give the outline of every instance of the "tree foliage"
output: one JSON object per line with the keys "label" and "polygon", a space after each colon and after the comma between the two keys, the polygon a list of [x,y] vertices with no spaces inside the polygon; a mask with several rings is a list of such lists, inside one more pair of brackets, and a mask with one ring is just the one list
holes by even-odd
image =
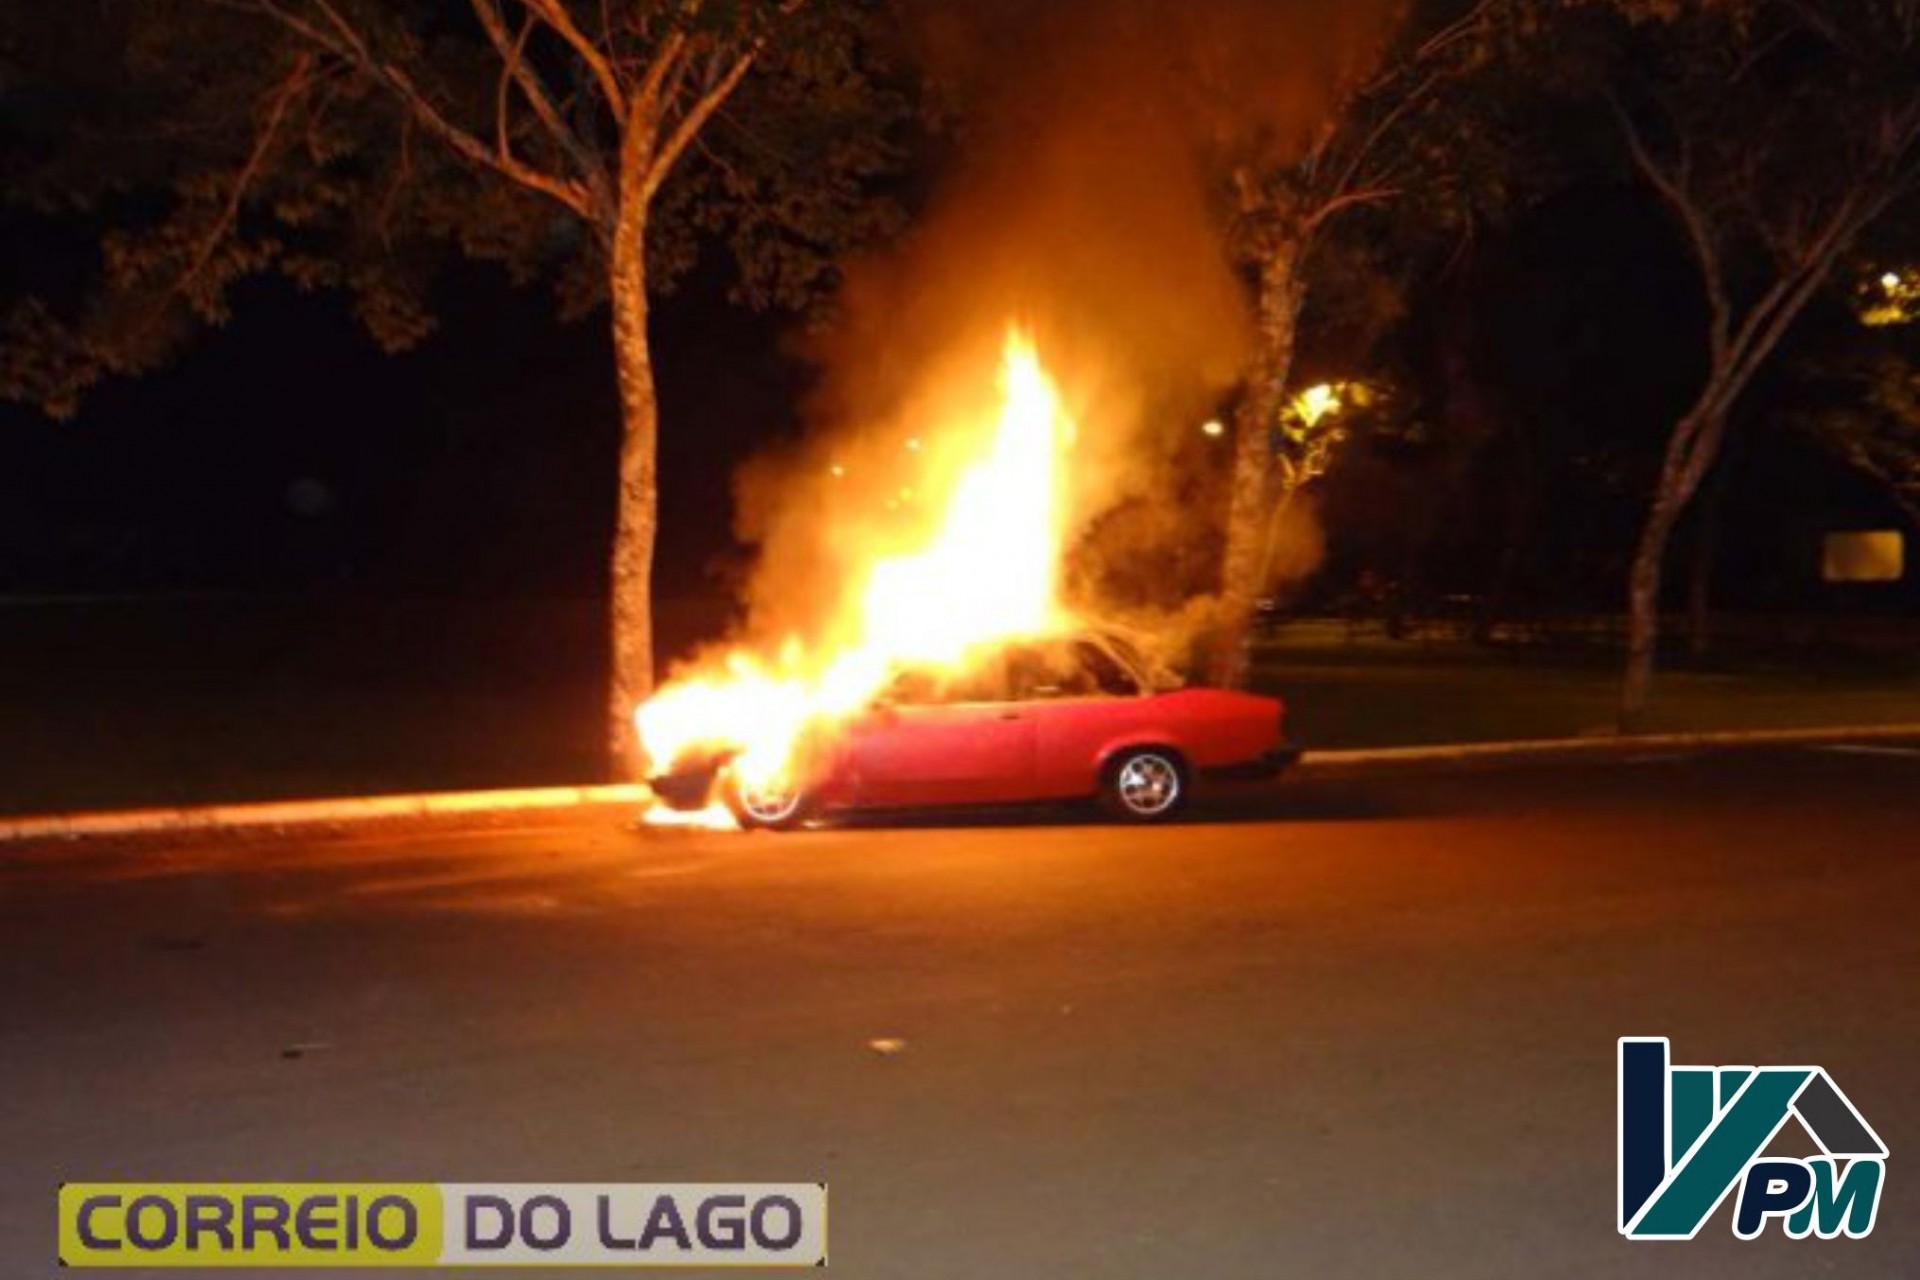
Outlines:
{"label": "tree foliage", "polygon": [[[70,415],[87,387],[105,376],[142,374],[172,359],[197,329],[231,320],[235,285],[252,276],[277,275],[304,289],[342,289],[372,337],[388,350],[406,349],[433,331],[432,282],[453,254],[498,264],[520,282],[546,281],[564,315],[579,316],[605,302],[616,221],[635,196],[645,197],[649,287],[669,288],[708,243],[731,252],[737,293],[748,302],[793,305],[813,295],[843,247],[880,231],[893,215],[873,184],[895,159],[891,128],[903,102],[873,35],[878,0],[827,0],[782,4],[684,0],[428,2],[424,0],[39,0],[12,7],[4,19],[5,95],[14,129],[6,189],[27,210],[100,227],[98,276],[12,306],[0,361],[0,392]],[[624,151],[646,146],[640,191],[622,191]]]}
{"label": "tree foliage", "polygon": [[1257,597],[1266,589],[1274,522],[1286,514],[1293,488],[1285,483],[1289,448],[1284,422],[1301,318],[1310,313],[1316,327],[1378,333],[1404,309],[1410,276],[1440,248],[1457,255],[1469,243],[1478,221],[1508,204],[1531,181],[1501,70],[1507,35],[1503,0],[1439,1],[1411,6],[1375,46],[1336,76],[1306,143],[1255,122],[1218,128],[1211,166],[1219,176],[1229,244],[1252,278],[1256,301],[1256,339],[1236,420],[1236,448],[1222,574],[1220,633],[1211,672],[1220,684],[1238,684],[1245,678],[1248,635]]}
{"label": "tree foliage", "polygon": [[1634,723],[1647,708],[1657,644],[1662,568],[1671,536],[1720,453],[1735,407],[1815,298],[1841,282],[1842,266],[1868,233],[1909,212],[1920,180],[1920,0],[1732,0],[1666,7],[1587,0],[1551,33],[1548,90],[1600,103],[1611,120],[1623,166],[1666,209],[1695,266],[1705,306],[1704,374],[1693,401],[1672,424],[1628,583],[1629,653],[1621,704],[1622,723]]}
{"label": "tree foliage", "polygon": [[1854,335],[1853,341],[1833,346],[1801,362],[1798,371],[1805,385],[1802,405],[1788,415],[1791,424],[1828,453],[1877,486],[1901,512],[1916,532],[1920,532],[1920,335],[1911,321],[1898,326],[1880,326],[1872,335]]}

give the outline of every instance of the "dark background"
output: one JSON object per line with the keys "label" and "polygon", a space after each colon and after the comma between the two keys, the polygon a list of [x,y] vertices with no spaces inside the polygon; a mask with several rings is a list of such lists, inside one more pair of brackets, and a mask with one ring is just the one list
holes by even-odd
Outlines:
{"label": "dark background", "polygon": [[[494,268],[462,266],[438,287],[440,330],[415,351],[388,357],[367,340],[341,299],[266,281],[244,289],[233,323],[206,336],[176,367],[144,380],[103,385],[73,421],[56,422],[20,405],[0,406],[0,594],[23,597],[201,592],[593,600],[602,596],[618,423],[603,318],[561,323],[540,287],[511,287]],[[1598,185],[1574,191],[1483,239],[1447,287],[1461,297],[1418,312],[1426,329],[1405,338],[1414,348],[1447,342],[1444,327],[1468,325],[1474,390],[1484,404],[1548,441],[1541,517],[1530,530],[1529,589],[1563,607],[1612,610],[1657,449],[1698,372],[1699,303],[1692,276],[1658,215],[1634,192]],[[756,449],[799,430],[798,407],[811,373],[782,340],[800,318],[729,306],[724,276],[707,269],[656,308],[655,336],[661,405],[661,525],[655,589],[665,602],[725,598],[746,557],[731,535],[731,474]],[[1733,607],[1871,607],[1821,589],[1813,572],[1821,530],[1891,524],[1891,513],[1873,491],[1768,418],[1771,386],[1763,382],[1743,411],[1760,419],[1736,458],[1718,594]],[[1334,580],[1376,556],[1394,518],[1362,466],[1351,482],[1329,477]],[[86,270],[90,249],[49,228],[15,222],[7,239],[13,286]],[[1493,548],[1466,536],[1436,548],[1441,584],[1471,589]],[[1489,533],[1506,478],[1498,445],[1486,449],[1465,525]]]}
{"label": "dark background", "polygon": [[[102,385],[70,422],[0,405],[0,811],[590,781],[604,776],[605,560],[612,522],[618,422],[604,317],[562,324],[546,292],[469,264],[439,285],[440,330],[413,352],[388,357],[367,340],[341,298],[262,282],[241,293],[234,318],[160,375]],[[1428,599],[1483,592],[1509,530],[1501,511],[1521,472],[1514,442],[1535,441],[1535,499],[1515,580],[1523,612],[1614,615],[1659,445],[1698,376],[1699,297],[1663,220],[1635,191],[1602,184],[1570,192],[1510,227],[1489,229],[1382,350],[1422,412],[1451,413],[1445,353],[1463,348],[1471,409],[1501,423],[1459,487],[1436,484],[1430,466],[1365,444],[1348,452],[1318,489],[1329,555],[1290,606],[1305,613],[1338,608],[1363,572],[1407,573],[1411,545]],[[799,316],[746,313],[728,304],[726,276],[707,267],[654,309],[662,430],[656,629],[662,665],[724,632],[750,552],[732,539],[731,476],[754,451],[796,433],[813,371],[789,351]],[[1794,644],[1767,659],[1780,672],[1804,669],[1823,625],[1879,614],[1874,644],[1912,645],[1881,625],[1913,611],[1913,574],[1896,587],[1833,588],[1818,581],[1819,536],[1829,528],[1898,526],[1888,504],[1778,421],[1793,345],[1748,399],[1714,589],[1727,637]],[[1306,735],[1325,746],[1447,738],[1510,681],[1468,669],[1421,677],[1437,704],[1426,710],[1339,671],[1296,666],[1267,673],[1306,709]],[[95,250],[73,230],[14,220],[3,242],[10,289],[42,290],[86,277]],[[1602,649],[1580,671],[1540,676],[1536,735],[1574,732],[1604,719],[1616,659]],[[1356,372],[1307,340],[1302,379]],[[1670,573],[1670,604],[1684,590],[1685,528]],[[1836,311],[1808,317],[1809,333],[1854,323]],[[1871,711],[1872,693],[1848,687],[1828,697]],[[1687,685],[1676,714],[1718,696]]]}

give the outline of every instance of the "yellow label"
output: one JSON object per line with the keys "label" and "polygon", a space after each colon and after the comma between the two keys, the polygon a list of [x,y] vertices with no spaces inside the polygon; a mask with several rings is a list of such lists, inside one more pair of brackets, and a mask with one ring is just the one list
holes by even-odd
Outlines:
{"label": "yellow label", "polygon": [[76,1183],[62,1185],[58,1198],[59,1261],[71,1267],[385,1267],[434,1266],[439,1262],[443,1243],[443,1200],[438,1184]]}

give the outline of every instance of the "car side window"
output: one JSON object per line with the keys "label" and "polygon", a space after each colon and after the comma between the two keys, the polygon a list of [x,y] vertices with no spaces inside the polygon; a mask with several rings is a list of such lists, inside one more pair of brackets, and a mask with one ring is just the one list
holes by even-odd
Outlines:
{"label": "car side window", "polygon": [[1030,701],[1058,695],[1057,687],[1041,651],[1029,646],[1014,646],[1006,650],[1009,694],[1013,701]]}
{"label": "car side window", "polygon": [[1137,696],[1141,691],[1139,684],[1114,656],[1099,645],[1085,640],[1075,642],[1074,652],[1080,667],[1092,687],[1091,692],[1109,696]]}
{"label": "car side window", "polygon": [[1029,701],[1097,696],[1109,692],[1108,678],[1125,678],[1117,669],[1104,674],[1086,661],[1078,646],[1054,645],[1050,646],[1020,646],[1008,650],[1009,683],[1013,699]]}
{"label": "car side window", "polygon": [[881,705],[900,707],[926,707],[960,703],[1005,701],[1006,696],[999,662],[990,658],[966,666],[958,671],[947,671],[926,667],[905,667],[898,669],[877,699]]}
{"label": "car side window", "polygon": [[969,664],[947,680],[942,701],[960,703],[998,702],[1007,700],[1006,678],[1001,663],[996,657],[989,657]]}

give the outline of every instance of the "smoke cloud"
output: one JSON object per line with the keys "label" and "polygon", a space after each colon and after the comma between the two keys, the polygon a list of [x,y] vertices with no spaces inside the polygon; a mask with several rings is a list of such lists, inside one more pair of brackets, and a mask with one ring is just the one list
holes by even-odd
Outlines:
{"label": "smoke cloud", "polygon": [[[750,631],[765,636],[811,631],[835,609],[851,568],[896,526],[940,443],[938,424],[991,408],[993,370],[1009,321],[1026,325],[1062,386],[1079,429],[1070,481],[1076,531],[1118,530],[1116,545],[1185,577],[1204,572],[1192,548],[1219,520],[1196,473],[1223,464],[1229,442],[1203,439],[1198,429],[1230,393],[1252,343],[1248,287],[1229,256],[1223,163],[1233,155],[1298,153],[1323,125],[1335,88],[1373,58],[1395,12],[1383,3],[1301,0],[905,0],[909,39],[920,66],[955,108],[957,158],[926,215],[901,245],[848,265],[832,324],[807,347],[823,371],[805,446],[749,465],[738,481],[739,533],[761,551],[750,599]],[[1111,565],[1077,566],[1072,579],[1095,594],[1117,580]],[[1171,583],[1183,599],[1205,582]]]}

